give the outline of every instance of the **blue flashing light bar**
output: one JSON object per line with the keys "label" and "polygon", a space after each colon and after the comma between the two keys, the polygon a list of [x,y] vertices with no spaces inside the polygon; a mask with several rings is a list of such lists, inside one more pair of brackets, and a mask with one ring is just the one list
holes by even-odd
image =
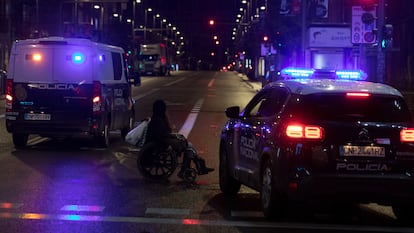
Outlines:
{"label": "blue flashing light bar", "polygon": [[365,80],[366,78],[366,74],[360,70],[338,70],[337,72],[336,70],[336,75],[341,79],[358,80]]}
{"label": "blue flashing light bar", "polygon": [[313,75],[314,71],[313,69],[299,68],[285,68],[284,70],[283,68],[281,72],[282,76],[296,78],[305,78],[310,77]]}
{"label": "blue flashing light bar", "polygon": [[[301,78],[299,79],[308,78],[315,78],[315,79],[328,77],[346,80],[355,80],[353,81],[361,80],[365,80],[367,76],[366,73],[360,70],[345,70],[329,71],[325,71],[319,72],[319,71],[312,68],[293,68],[289,67],[289,68],[282,69],[281,73],[282,77],[287,78]],[[330,76],[332,75],[327,76],[327,72],[332,74],[334,76]]]}

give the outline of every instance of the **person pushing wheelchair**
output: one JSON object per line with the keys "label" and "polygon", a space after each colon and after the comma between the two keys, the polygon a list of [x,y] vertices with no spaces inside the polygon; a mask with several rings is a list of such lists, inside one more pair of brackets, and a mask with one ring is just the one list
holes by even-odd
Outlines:
{"label": "person pushing wheelchair", "polygon": [[193,161],[197,169],[199,175],[204,175],[215,170],[206,166],[205,161],[197,152],[193,146],[183,135],[176,133],[172,133],[172,129],[166,113],[167,108],[166,104],[162,99],[154,100],[153,107],[153,112],[148,127],[146,134],[146,143],[154,142],[155,143],[162,148],[172,149],[178,153],[183,152],[183,162],[180,170],[177,174],[179,178],[184,179],[184,173],[186,170],[191,168],[191,161]]}

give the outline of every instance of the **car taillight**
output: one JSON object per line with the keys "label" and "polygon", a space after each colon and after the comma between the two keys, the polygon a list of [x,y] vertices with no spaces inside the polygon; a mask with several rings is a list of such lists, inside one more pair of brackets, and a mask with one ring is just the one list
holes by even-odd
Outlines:
{"label": "car taillight", "polygon": [[414,142],[414,128],[407,128],[400,131],[400,141],[403,142]]}
{"label": "car taillight", "polygon": [[10,111],[12,110],[13,92],[13,81],[12,79],[8,79],[6,80],[5,101],[6,99],[5,105],[6,111]]}
{"label": "car taillight", "polygon": [[92,99],[93,105],[93,111],[95,114],[99,114],[101,111],[102,100],[101,91],[102,86],[100,82],[98,81],[94,81],[93,84],[93,95]]}
{"label": "car taillight", "polygon": [[370,93],[362,92],[350,92],[346,93],[347,98],[348,97],[361,98],[365,98],[370,96]]}
{"label": "car taillight", "polygon": [[323,128],[318,126],[310,125],[293,124],[289,124],[286,128],[286,136],[293,138],[313,139],[322,139],[324,135],[323,134]]}

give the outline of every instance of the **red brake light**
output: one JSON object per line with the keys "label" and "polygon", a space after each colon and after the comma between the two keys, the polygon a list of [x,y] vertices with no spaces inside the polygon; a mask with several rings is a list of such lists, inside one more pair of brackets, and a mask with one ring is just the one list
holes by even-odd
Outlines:
{"label": "red brake light", "polygon": [[312,139],[321,139],[322,137],[322,131],[321,127],[315,126],[305,126],[305,138]]}
{"label": "red brake light", "polygon": [[287,126],[286,131],[286,135],[291,138],[296,138],[315,139],[322,139],[324,135],[323,134],[323,128],[318,126],[309,125],[291,124]]}
{"label": "red brake light", "polygon": [[408,129],[404,129],[400,131],[400,141],[403,142],[414,142],[414,128],[406,128]]}
{"label": "red brake light", "polygon": [[33,60],[36,61],[41,61],[42,59],[42,58],[41,54],[33,54]]}
{"label": "red brake light", "polygon": [[370,95],[370,93],[358,92],[350,92],[345,94],[347,95],[345,96],[350,97],[369,97]]}
{"label": "red brake light", "polygon": [[36,62],[40,62],[42,59],[42,54],[38,53],[34,53],[36,54],[26,54],[26,60],[31,60]]}
{"label": "red brake light", "polygon": [[101,109],[101,102],[102,104],[101,97],[101,86],[102,86],[100,82],[98,81],[94,81],[93,84],[93,95],[92,99],[93,105],[93,112],[96,113],[100,113]]}
{"label": "red brake light", "polygon": [[303,136],[303,127],[299,125],[288,125],[286,129],[286,134],[288,137],[295,138],[302,138]]}
{"label": "red brake light", "polygon": [[6,82],[6,88],[5,97],[6,101],[5,108],[6,106],[6,111],[11,111],[12,107],[13,95],[13,80],[11,79],[7,79]]}
{"label": "red brake light", "polygon": [[100,102],[100,96],[95,96],[92,101],[94,102],[92,103],[96,103]]}

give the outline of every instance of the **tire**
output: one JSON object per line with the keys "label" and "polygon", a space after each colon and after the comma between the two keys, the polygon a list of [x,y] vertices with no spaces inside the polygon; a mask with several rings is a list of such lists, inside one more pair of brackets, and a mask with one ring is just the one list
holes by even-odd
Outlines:
{"label": "tire", "polygon": [[413,204],[399,204],[397,205],[392,205],[392,209],[394,213],[394,214],[397,218],[398,221],[405,224],[407,223],[411,223],[414,218],[412,217],[412,213],[414,206]]}
{"label": "tire", "polygon": [[275,183],[274,177],[274,173],[271,162],[270,160],[266,160],[263,165],[261,172],[261,179],[260,198],[262,210],[265,217],[269,219],[281,219],[286,214],[287,210],[287,199],[283,193],[279,190],[277,190]]}
{"label": "tire", "polygon": [[99,147],[104,148],[110,147],[109,146],[109,126],[106,122],[103,129],[103,130],[100,134],[96,136],[96,141]]}
{"label": "tire", "polygon": [[219,161],[219,182],[220,188],[223,194],[227,196],[234,196],[239,192],[241,187],[241,183],[232,177],[232,176],[230,172],[230,165],[228,161],[228,157],[225,148],[221,148],[220,150]]}
{"label": "tire", "polygon": [[13,133],[12,137],[15,148],[18,149],[26,147],[28,139],[28,135],[26,134],[17,133]]}
{"label": "tire", "polygon": [[169,178],[175,171],[177,167],[177,158],[175,152],[173,151],[160,150],[155,143],[148,143],[140,150],[139,155],[137,161],[137,167],[140,173],[146,178],[152,180],[165,180]]}

